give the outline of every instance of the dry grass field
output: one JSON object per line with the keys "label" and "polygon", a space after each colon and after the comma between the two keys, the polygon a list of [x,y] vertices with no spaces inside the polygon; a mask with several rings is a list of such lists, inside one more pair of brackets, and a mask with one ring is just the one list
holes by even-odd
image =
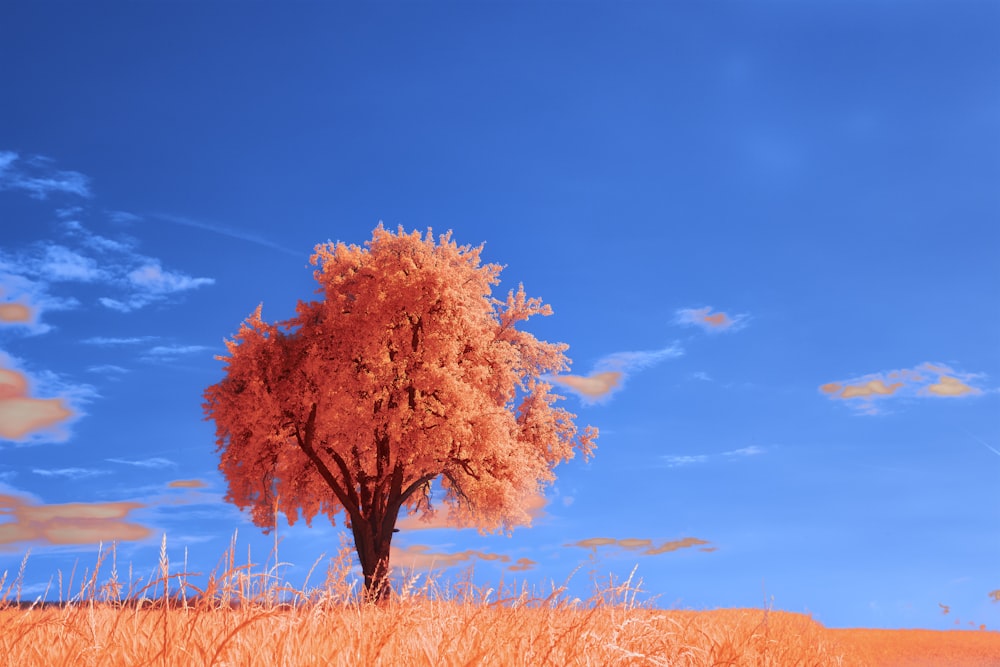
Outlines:
{"label": "dry grass field", "polygon": [[[565,588],[555,588],[546,598],[475,589],[467,583],[459,600],[440,595],[436,583],[428,579],[420,591],[413,591],[413,577],[381,607],[360,602],[346,583],[353,552],[344,545],[320,589],[300,591],[274,584],[271,572],[251,573],[251,564],[234,566],[235,535],[224,574],[217,578],[213,572],[204,591],[184,581],[185,574],[168,575],[165,536],[160,552],[160,577],[122,598],[115,565],[106,584],[96,587],[103,556],[76,596],[65,602],[49,604],[21,602],[20,589],[26,555],[16,582],[16,599],[8,600],[14,584],[9,585],[0,600],[0,667],[178,666],[261,667],[382,665],[387,666],[605,666],[646,665],[742,667],[955,667],[1000,665],[1000,633],[981,631],[899,631],[827,629],[806,615],[764,609],[658,610],[636,604],[631,579],[598,592],[585,605],[559,598]],[[162,594],[155,598],[147,592],[160,587]]]}

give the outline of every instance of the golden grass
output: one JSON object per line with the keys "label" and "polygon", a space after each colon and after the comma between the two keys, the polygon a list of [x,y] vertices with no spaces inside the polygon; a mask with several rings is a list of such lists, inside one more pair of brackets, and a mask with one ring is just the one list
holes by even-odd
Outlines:
{"label": "golden grass", "polygon": [[[420,592],[413,591],[414,575],[381,607],[359,601],[346,582],[354,552],[344,543],[320,590],[308,590],[311,568],[303,590],[274,585],[271,572],[250,573],[251,563],[234,566],[235,534],[224,576],[216,578],[214,570],[204,591],[185,581],[191,573],[169,575],[165,535],[160,549],[160,577],[123,599],[114,563],[110,580],[95,591],[104,553],[74,599],[62,603],[62,575],[59,571],[60,603],[21,603],[20,590],[27,553],[18,576],[16,602],[8,602],[11,586],[0,601],[0,666],[219,666],[443,666],[642,665],[756,667],[853,667],[900,664],[891,649],[896,640],[858,642],[849,631],[830,631],[807,616],[767,609],[661,610],[635,605],[635,590],[630,585],[635,569],[624,584],[597,591],[586,606],[560,598],[566,587],[555,589],[543,600],[523,592],[516,598],[501,590],[492,601],[493,589],[472,594],[471,571],[461,599],[443,596],[429,577]],[[988,655],[990,641],[1000,657],[1000,633],[980,632]],[[950,664],[998,664],[958,662],[959,654],[945,651]],[[163,594],[155,599],[145,595],[162,585]],[[268,587],[252,585],[255,578],[269,581]],[[281,601],[282,593],[291,594],[292,602]],[[625,605],[613,602],[622,593]]]}

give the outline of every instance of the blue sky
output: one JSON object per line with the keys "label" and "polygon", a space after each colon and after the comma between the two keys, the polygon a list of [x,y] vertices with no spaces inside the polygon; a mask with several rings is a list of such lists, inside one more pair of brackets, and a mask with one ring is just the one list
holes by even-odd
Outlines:
{"label": "blue sky", "polygon": [[[569,343],[575,378],[561,380],[562,405],[602,431],[594,459],[565,462],[533,510],[534,522],[506,537],[402,521],[393,544],[393,566],[439,567],[454,583],[470,563],[478,586],[526,582],[540,593],[571,578],[568,596],[588,599],[596,579],[636,577],[663,608],[773,607],[812,615],[830,627],[1000,628],[1000,410],[1000,269],[1000,8],[994,3],[592,3],[380,3],[360,8],[305,3],[147,3],[97,4],[7,3],[0,36],[0,303],[0,567],[12,582],[29,548],[21,599],[55,598],[76,564],[74,594],[103,544],[118,540],[118,567],[144,582],[155,573],[164,533],[171,572],[215,570],[238,528],[236,562],[263,565],[274,543],[223,497],[212,423],[202,420],[202,391],[222,377],[223,342],[261,302],[267,321],[291,318],[297,299],[313,299],[312,247],[329,240],[363,244],[377,224],[452,234],[462,244],[486,243],[482,259],[506,265],[497,296],[521,283],[555,310],[524,327],[542,339]],[[279,524],[279,577],[297,587],[325,552],[309,586],[317,586],[344,530],[318,518],[312,526]]]}

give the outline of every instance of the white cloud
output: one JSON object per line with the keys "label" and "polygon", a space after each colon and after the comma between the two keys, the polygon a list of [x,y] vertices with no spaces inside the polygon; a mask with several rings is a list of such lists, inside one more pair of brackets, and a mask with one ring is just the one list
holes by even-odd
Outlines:
{"label": "white cloud", "polygon": [[760,447],[753,445],[751,446],[723,453],[725,456],[752,456],[761,454],[765,451]]}
{"label": "white cloud", "polygon": [[150,349],[147,353],[149,356],[159,358],[172,357],[200,352],[210,349],[208,346],[190,345],[184,346],[180,345],[174,346],[157,346]]}
{"label": "white cloud", "polygon": [[62,227],[69,232],[71,236],[78,238],[87,246],[102,253],[114,252],[122,254],[127,254],[132,252],[133,240],[120,241],[111,239],[92,232],[76,220],[68,220],[62,223]]}
{"label": "white cloud", "polygon": [[677,342],[659,350],[620,352],[603,357],[595,366],[595,371],[616,370],[631,372],[642,370],[668,359],[683,356],[684,352]]}
{"label": "white cloud", "polygon": [[[97,302],[107,308],[127,313],[178,293],[214,283],[212,278],[190,276],[182,272],[163,269],[159,260],[135,252],[136,241],[131,238],[110,238],[90,231],[76,218],[85,211],[79,206],[62,206],[54,210],[64,237],[58,242],[39,242],[15,252],[0,250],[0,290],[5,301],[20,301],[32,311],[32,321],[18,322],[17,326],[34,334],[49,332],[51,327],[41,323],[41,315],[45,310],[77,308],[81,302],[72,298],[54,298],[47,293],[50,285],[56,283],[90,283],[104,285],[126,293],[102,295]],[[24,158],[12,151],[0,151],[0,190],[19,190],[41,199],[55,192],[72,193],[89,197],[85,176],[75,172],[54,170],[50,159],[37,156]],[[132,214],[119,211],[109,211],[112,222],[129,222],[139,219]]]}
{"label": "white cloud", "polygon": [[151,262],[129,273],[128,278],[133,285],[154,294],[167,294],[196,288],[201,286],[214,284],[214,279],[208,278],[194,278],[178,272],[172,273],[163,270],[158,262]]}
{"label": "white cloud", "polygon": [[111,459],[106,459],[106,461],[144,468],[161,468],[175,466],[178,464],[168,459],[156,457],[146,459],[133,461],[122,459],[113,458]]}
{"label": "white cloud", "polygon": [[139,300],[132,304],[127,304],[121,301],[105,297],[100,297],[98,300],[99,303],[110,309],[116,310],[120,312],[127,313],[146,304],[147,302]]}
{"label": "white cloud", "polygon": [[681,466],[707,462],[709,458],[707,455],[696,455],[692,456],[663,456],[662,459],[668,467],[679,467]]}
{"label": "white cloud", "polygon": [[65,219],[72,218],[79,215],[83,212],[83,208],[79,206],[70,206],[56,209],[56,215],[61,219]]}
{"label": "white cloud", "polygon": [[122,211],[107,211],[109,218],[113,223],[120,224],[127,224],[136,222],[142,219],[140,217],[131,213]]}
{"label": "white cloud", "polygon": [[95,260],[80,254],[61,245],[49,245],[45,251],[45,255],[38,262],[35,274],[50,282],[90,282],[107,280],[109,276],[107,272],[99,268]]}
{"label": "white cloud", "polygon": [[4,173],[18,158],[18,154],[13,152],[5,151],[0,151],[0,178],[4,177]]}
{"label": "white cloud", "polygon": [[108,374],[124,374],[130,372],[129,370],[123,367],[111,364],[106,364],[102,365],[96,365],[87,368],[88,373],[89,372],[107,375]]}
{"label": "white cloud", "polygon": [[708,463],[715,459],[723,458],[748,457],[760,455],[766,452],[764,449],[754,445],[729,451],[714,455],[701,454],[697,455],[665,456],[659,457],[666,467],[677,467]]}
{"label": "white cloud", "polygon": [[749,316],[745,314],[731,315],[725,312],[718,312],[712,313],[713,308],[709,306],[699,308],[689,308],[676,310],[674,323],[680,325],[692,325],[697,326],[709,333],[730,332],[739,330],[745,327]]}
{"label": "white cloud", "polygon": [[127,345],[145,342],[156,339],[156,336],[138,336],[134,337],[121,337],[117,338],[113,337],[92,337],[80,341],[85,344],[104,346],[108,346]]}
{"label": "white cloud", "polygon": [[72,479],[80,479],[109,474],[109,471],[81,468],[64,468],[62,469],[33,469],[32,472],[38,475],[49,477],[64,477]]}
{"label": "white cloud", "polygon": [[21,190],[26,192],[33,198],[43,200],[53,193],[71,194],[83,197],[91,197],[87,177],[78,172],[55,170],[51,168],[51,160],[37,156],[22,160],[18,153],[5,151],[0,153],[0,190]]}

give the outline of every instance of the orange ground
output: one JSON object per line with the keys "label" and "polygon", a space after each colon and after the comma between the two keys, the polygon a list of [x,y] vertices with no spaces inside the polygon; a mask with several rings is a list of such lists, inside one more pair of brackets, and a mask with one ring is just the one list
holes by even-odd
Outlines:
{"label": "orange ground", "polygon": [[915,630],[841,629],[824,629],[831,640],[847,645],[858,647],[863,654],[878,661],[873,664],[878,667],[1000,667],[1000,632],[963,630],[949,631]]}

